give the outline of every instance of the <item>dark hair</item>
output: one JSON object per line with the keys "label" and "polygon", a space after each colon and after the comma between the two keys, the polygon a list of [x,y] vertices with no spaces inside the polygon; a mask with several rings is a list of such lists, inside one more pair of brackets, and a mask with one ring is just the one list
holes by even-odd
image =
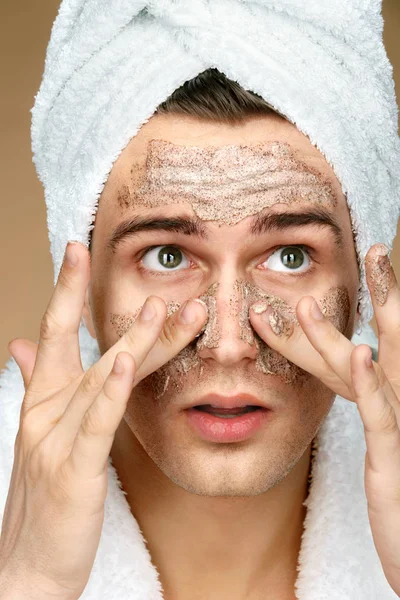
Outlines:
{"label": "dark hair", "polygon": [[204,120],[221,122],[229,124],[236,124],[251,116],[262,115],[274,113],[283,116],[256,93],[245,89],[236,82],[228,78],[216,68],[209,68],[186,82],[178,88],[163,102],[157,108],[154,114],[180,114],[189,115]]}
{"label": "dark hair", "polygon": [[[171,114],[192,116],[205,121],[213,121],[230,124],[237,124],[252,116],[276,114],[281,117],[286,118],[269,104],[260,96],[254,92],[245,89],[236,82],[228,78],[216,68],[209,68],[191,79],[186,81],[155,109],[154,115]],[[89,238],[89,252],[91,251],[92,229]]]}

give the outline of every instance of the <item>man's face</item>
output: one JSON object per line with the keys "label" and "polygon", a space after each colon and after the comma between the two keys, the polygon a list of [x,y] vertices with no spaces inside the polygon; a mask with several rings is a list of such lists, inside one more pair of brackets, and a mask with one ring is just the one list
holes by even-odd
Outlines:
{"label": "man's face", "polygon": [[[246,496],[259,494],[276,485],[293,469],[307,450],[332,405],[335,394],[315,378],[268,347],[254,332],[248,318],[250,305],[266,298],[277,311],[292,312],[303,295],[313,295],[339,330],[350,339],[353,333],[357,309],[358,269],[348,209],[341,187],[326,159],[294,125],[275,115],[253,118],[240,125],[208,124],[189,117],[153,116],[126,147],[114,165],[100,199],[92,241],[91,281],[88,290],[85,318],[92,335],[96,335],[102,355],[128,330],[149,294],[164,298],[170,313],[191,297],[205,300],[209,314],[205,330],[181,354],[134,387],[121,427],[129,428],[130,444],[152,460],[165,476],[188,491],[202,495]],[[227,396],[251,394],[271,408],[270,418],[250,439],[234,443],[213,443],[200,438],[189,426],[185,408],[211,392]],[[319,224],[310,216],[290,220],[289,213],[317,213]],[[131,234],[121,236],[122,224],[131,219]],[[321,222],[321,216],[333,219],[337,228]]]}

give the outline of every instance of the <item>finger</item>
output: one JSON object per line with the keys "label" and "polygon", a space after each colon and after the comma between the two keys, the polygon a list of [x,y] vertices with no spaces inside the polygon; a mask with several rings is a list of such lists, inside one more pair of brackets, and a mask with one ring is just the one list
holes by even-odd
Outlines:
{"label": "finger", "polygon": [[388,255],[388,248],[383,244],[375,244],[368,251],[365,262],[367,283],[370,291],[378,332],[379,343],[378,362],[383,366],[386,375],[393,385],[397,385],[396,393],[400,391],[400,375],[398,366],[400,357],[400,291],[395,274]]}
{"label": "finger", "polygon": [[[372,355],[370,347],[364,344],[355,347],[351,355],[351,373],[354,395],[364,426],[368,456],[368,465],[372,472],[384,477],[386,482],[399,482],[400,446],[400,427],[399,401],[395,395],[380,366],[370,360]],[[393,407],[397,405],[397,411]]]}
{"label": "finger", "polygon": [[119,352],[115,358],[113,368],[106,379],[102,390],[85,414],[77,435],[74,441],[73,448],[67,461],[74,472],[85,478],[94,478],[102,474],[107,467],[108,458],[118,426],[124,415],[134,382],[135,370],[135,362],[131,354],[127,352]]}
{"label": "finger", "polygon": [[[250,308],[250,320],[258,335],[272,348],[284,356],[290,361],[321,380],[331,390],[345,398],[351,399],[351,391],[348,386],[313,345],[305,333],[299,320],[293,318],[273,310],[270,306],[261,303]],[[298,311],[300,301],[297,306]]]}
{"label": "finger", "polygon": [[136,379],[136,384],[174,357],[179,352],[185,348],[194,338],[199,332],[204,325],[207,319],[207,308],[203,301],[196,299],[191,299],[186,302],[174,313],[166,320],[161,332],[153,347],[150,350],[145,360],[138,364]]}
{"label": "finger", "polygon": [[[163,300],[155,296],[149,296],[137,319],[126,333],[102,357],[99,365],[105,378],[111,369],[116,353],[122,351],[127,351],[131,353],[135,360],[137,370],[136,375],[136,384],[145,377],[159,368],[171,359],[192,341],[204,324],[207,317],[207,310],[204,304],[196,299],[190,299],[166,319],[166,306]],[[143,321],[141,317],[148,302],[155,312],[152,320]],[[151,337],[146,339],[146,344],[142,341],[144,336],[148,336],[149,327],[153,327]]]}
{"label": "finger", "polygon": [[349,390],[351,390],[351,379],[350,356],[355,347],[353,343],[341,333],[329,319],[324,316],[315,300],[312,296],[303,296],[297,306],[297,315],[303,331],[314,348],[322,357],[331,370],[342,380]]}
{"label": "finger", "polygon": [[[53,391],[65,386],[68,382],[80,375],[83,371],[80,354],[78,333],[84,304],[84,299],[90,272],[88,250],[83,244],[77,243],[71,244],[69,243],[55,288],[41,323],[39,343],[36,363],[32,376],[32,384],[38,397],[42,399],[42,391]],[[70,251],[77,259],[77,265],[70,265],[67,258]]]}
{"label": "finger", "polygon": [[[160,298],[151,295],[146,301],[134,323],[121,339],[104,354],[84,375],[78,388],[69,403],[65,411],[49,435],[54,439],[58,439],[63,446],[73,446],[74,440],[80,430],[83,419],[98,395],[102,392],[105,382],[113,366],[116,356],[120,352],[128,352],[133,358],[135,365],[135,386],[139,381],[137,374],[138,368],[143,362],[156,342],[160,343],[164,349],[163,353],[157,354],[157,361],[153,356],[150,367],[146,369],[152,372],[167,362],[193,339],[201,328],[204,322],[206,313],[204,306],[200,302],[192,301],[194,310],[195,320],[190,323],[180,322],[185,306],[168,318],[169,325],[165,320],[167,310],[165,302]],[[148,308],[153,308],[153,316],[149,313]],[[173,326],[171,321],[176,322]]]}
{"label": "finger", "polygon": [[38,344],[27,339],[20,339],[16,338],[9,342],[8,347],[9,352],[16,362],[21,372],[25,389],[29,385],[37,356]]}

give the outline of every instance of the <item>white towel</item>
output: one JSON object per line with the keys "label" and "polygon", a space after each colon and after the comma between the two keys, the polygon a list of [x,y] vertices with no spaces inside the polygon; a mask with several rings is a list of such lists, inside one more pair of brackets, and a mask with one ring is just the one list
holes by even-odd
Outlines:
{"label": "white towel", "polygon": [[[363,424],[356,404],[336,395],[335,401],[316,437],[311,483],[308,497],[304,504],[307,510],[298,562],[299,572],[295,587],[298,600],[399,600],[387,581],[374,545],[367,512],[367,502],[364,489],[364,471],[366,447]],[[162,588],[157,570],[153,563],[138,523],[131,512],[114,467],[109,457],[109,480],[105,509],[105,518],[98,550],[89,581],[80,600],[163,600]],[[24,393],[23,381],[17,363],[11,358],[0,375],[0,520],[2,520],[13,462],[14,442],[19,427],[19,413]],[[80,327],[80,343],[83,369],[88,369],[100,356],[86,328]],[[365,343],[377,348],[377,339],[371,327],[366,325],[360,335],[355,334],[351,340],[356,344]]]}
{"label": "white towel", "polygon": [[63,0],[53,28],[46,59],[45,73],[32,113],[32,143],[36,168],[45,188],[49,234],[56,282],[68,239],[79,240],[87,245],[101,191],[114,162],[129,141],[152,115],[157,106],[185,81],[210,67],[215,67],[245,87],[257,93],[298,127],[323,154],[334,170],[347,197],[362,271],[360,294],[361,325],[373,316],[363,261],[370,246],[380,241],[392,249],[400,208],[400,144],[397,132],[398,113],[391,67],[382,41],[383,23],[380,0],[134,0]]}

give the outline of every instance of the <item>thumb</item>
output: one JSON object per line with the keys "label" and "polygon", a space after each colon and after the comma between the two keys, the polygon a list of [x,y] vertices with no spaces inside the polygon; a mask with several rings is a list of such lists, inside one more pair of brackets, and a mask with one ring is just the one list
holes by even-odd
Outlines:
{"label": "thumb", "polygon": [[31,379],[37,356],[38,344],[27,339],[20,339],[16,338],[9,342],[8,346],[8,350],[17,363],[23,378],[25,390],[29,384]]}

